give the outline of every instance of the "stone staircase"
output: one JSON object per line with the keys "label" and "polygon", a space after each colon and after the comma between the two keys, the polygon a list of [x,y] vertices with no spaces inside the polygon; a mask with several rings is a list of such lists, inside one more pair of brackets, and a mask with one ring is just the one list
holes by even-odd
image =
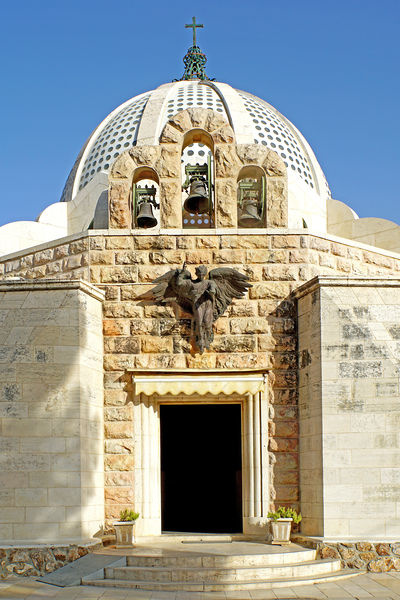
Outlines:
{"label": "stone staircase", "polygon": [[294,544],[287,548],[279,548],[265,544],[248,542],[233,542],[227,544],[197,543],[163,547],[145,547],[128,550],[125,556],[115,556],[116,562],[98,573],[82,580],[83,585],[150,590],[205,592],[265,589],[276,587],[285,587],[333,581],[342,578],[360,574],[360,570],[341,570],[340,559],[317,559],[315,550],[303,548]]}

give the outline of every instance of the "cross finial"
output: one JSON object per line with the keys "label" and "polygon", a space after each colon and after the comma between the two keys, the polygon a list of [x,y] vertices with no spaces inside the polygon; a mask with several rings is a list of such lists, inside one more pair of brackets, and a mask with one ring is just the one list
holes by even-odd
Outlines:
{"label": "cross finial", "polygon": [[203,28],[203,24],[196,24],[196,18],[194,17],[192,17],[192,24],[185,24],[185,28],[192,28],[193,30],[193,46],[196,46],[196,28]]}

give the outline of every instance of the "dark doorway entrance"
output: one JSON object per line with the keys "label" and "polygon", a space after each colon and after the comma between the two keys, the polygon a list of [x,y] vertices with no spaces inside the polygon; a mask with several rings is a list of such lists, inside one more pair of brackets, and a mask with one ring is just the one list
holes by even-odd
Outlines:
{"label": "dark doorway entrance", "polygon": [[162,516],[162,531],[168,531],[214,533],[233,533],[242,532],[241,446],[241,404],[203,404],[201,405],[160,405],[161,434]]}

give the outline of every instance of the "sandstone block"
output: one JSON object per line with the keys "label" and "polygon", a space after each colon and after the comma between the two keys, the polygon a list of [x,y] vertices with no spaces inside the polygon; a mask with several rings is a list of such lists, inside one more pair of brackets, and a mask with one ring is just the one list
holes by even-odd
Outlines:
{"label": "sandstone block", "polygon": [[[129,251],[119,251],[115,252],[115,264],[119,265],[142,264],[148,264],[149,260],[149,256],[148,252],[136,251],[131,250]],[[111,260],[111,265],[114,261],[114,255],[112,255]]]}
{"label": "sandstone block", "polygon": [[262,165],[268,176],[272,177],[276,177],[276,176],[280,177],[286,175],[286,167],[283,160],[281,158],[275,151],[271,150],[267,150],[266,156]]}
{"label": "sandstone block", "polygon": [[259,335],[258,338],[258,350],[261,352],[270,352],[274,350],[276,346],[276,343],[274,337],[269,334],[265,334],[263,335]]}
{"label": "sandstone block", "polygon": [[136,165],[144,165],[152,167],[155,163],[160,154],[160,146],[151,146],[145,145],[143,146],[135,146],[129,149],[129,153],[133,160]]}
{"label": "sandstone block", "polygon": [[290,294],[291,288],[289,283],[285,282],[271,282],[267,283],[255,283],[249,291],[249,297],[252,299],[283,299]]}
{"label": "sandstone block", "polygon": [[177,237],[176,242],[176,247],[180,249],[194,249],[195,245],[195,240],[193,236],[183,236],[181,237]]}
{"label": "sandstone block", "polygon": [[160,182],[160,212],[161,226],[167,228],[182,228],[182,212],[181,189],[180,179],[172,179],[162,178]]}
{"label": "sandstone block", "polygon": [[220,145],[216,147],[215,152],[215,163],[216,177],[221,178],[235,178],[237,175],[240,163],[239,163],[235,149],[233,145],[227,145]]}
{"label": "sandstone block", "polygon": [[132,337],[107,337],[104,341],[104,350],[106,353],[129,354],[138,354],[140,351],[140,342],[138,338]]}
{"label": "sandstone block", "polygon": [[123,439],[119,440],[115,439],[105,440],[105,454],[133,454],[134,445],[133,440]]}
{"label": "sandstone block", "polygon": [[135,367],[135,355],[129,354],[109,354],[104,356],[104,368],[107,372],[107,370],[119,371],[123,371],[127,369],[131,369]]}
{"label": "sandstone block", "polygon": [[105,471],[132,471],[134,467],[134,461],[132,455],[105,455]]}
{"label": "sandstone block", "polygon": [[295,438],[276,438],[269,440],[269,449],[274,452],[297,452],[298,448],[298,440]]}
{"label": "sandstone block", "polygon": [[270,328],[267,320],[262,318],[236,318],[232,319],[230,323],[231,333],[236,334],[240,334],[247,333],[251,334],[260,333],[264,333],[269,332]]}
{"label": "sandstone block", "polygon": [[329,559],[327,558],[336,559],[340,558],[340,555],[337,549],[333,547],[326,546],[320,550],[320,557],[323,559]]}
{"label": "sandstone block", "polygon": [[236,183],[235,179],[231,178],[221,179],[216,180],[215,191],[215,199],[216,221],[218,227],[237,227],[237,206]]}
{"label": "sandstone block", "polygon": [[257,312],[257,302],[243,299],[237,300],[234,299],[231,305],[228,307],[227,312],[228,316],[233,317],[251,317],[256,316]]}
{"label": "sandstone block", "polygon": [[235,140],[234,132],[231,127],[226,123],[224,126],[217,130],[212,133],[212,137],[215,144],[232,144]]}
{"label": "sandstone block", "polygon": [[131,178],[133,172],[135,167],[135,164],[127,150],[121,154],[113,164],[110,171],[111,173],[111,177],[117,179],[124,179]]}
{"label": "sandstone block", "polygon": [[235,249],[238,248],[248,249],[253,248],[257,248],[268,249],[269,239],[266,235],[254,235],[250,236],[246,235],[225,235],[220,237],[220,249],[231,248]]}
{"label": "sandstone block", "polygon": [[131,334],[135,336],[140,335],[159,335],[159,329],[160,325],[158,320],[152,319],[132,319],[130,324]]}
{"label": "sandstone block", "polygon": [[155,163],[155,168],[160,177],[165,178],[180,178],[180,172],[181,164],[180,149],[174,144],[170,144],[161,146],[161,156],[159,160]]}
{"label": "sandstone block", "polygon": [[175,236],[161,236],[155,235],[153,236],[137,236],[135,239],[135,248],[141,250],[160,250],[175,249],[176,246],[175,241]]}
{"label": "sandstone block", "polygon": [[239,144],[236,146],[237,156],[241,162],[245,165],[262,165],[266,157],[266,151],[261,147],[257,146],[253,144]]}
{"label": "sandstone block", "polygon": [[132,249],[133,247],[134,239],[132,235],[128,236],[110,236],[105,238],[105,245],[106,249]]}
{"label": "sandstone block", "polygon": [[139,355],[136,362],[136,368],[153,369],[182,369],[186,367],[186,361],[184,355],[156,354],[149,354],[145,355]]}
{"label": "sandstone block", "polygon": [[64,259],[63,264],[63,269],[66,270],[70,270],[79,268],[82,264],[82,255],[77,254],[79,255],[76,255],[70,256]]}
{"label": "sandstone block", "polygon": [[104,392],[104,402],[106,406],[123,406],[127,403],[128,399],[128,394],[125,390],[121,389],[106,389]]}
{"label": "sandstone block", "polygon": [[159,306],[157,305],[146,305],[144,308],[144,313],[145,317],[150,318],[175,318],[175,313],[173,307],[170,305]]}
{"label": "sandstone block", "polygon": [[104,418],[106,422],[113,421],[131,421],[133,417],[133,408],[132,403],[124,406],[112,407],[108,406],[104,408]]}
{"label": "sandstone block", "polygon": [[116,181],[112,181],[110,186],[109,193],[110,229],[127,229],[131,227],[132,223],[132,218],[129,201],[130,195],[130,183],[127,181],[120,182]]}
{"label": "sandstone block", "polygon": [[256,344],[256,341],[254,337],[249,335],[228,335],[224,336],[216,336],[212,344],[212,350],[218,352],[254,352]]}
{"label": "sandstone block", "polygon": [[272,179],[268,182],[267,191],[267,227],[287,227],[288,213],[287,188],[286,181],[282,179]]}
{"label": "sandstone block", "polygon": [[195,241],[196,247],[201,249],[210,248],[216,249],[219,248],[219,238],[216,236],[202,236],[200,237],[196,237]]}
{"label": "sandstone block", "polygon": [[203,129],[206,119],[208,115],[208,110],[200,108],[196,108],[190,107],[192,108],[187,109],[187,113],[191,121],[193,127]]}
{"label": "sandstone block", "polygon": [[299,270],[298,266],[290,265],[286,266],[280,265],[269,265],[264,267],[262,271],[264,280],[287,281],[297,281],[299,278]]}
{"label": "sandstone block", "polygon": [[105,486],[128,486],[133,487],[134,481],[133,473],[127,472],[111,472],[113,471],[105,473],[105,477],[104,482]]}
{"label": "sandstone block", "polygon": [[171,251],[167,250],[159,251],[150,252],[149,257],[150,263],[155,264],[162,264],[183,265],[183,260],[184,254],[182,251],[176,250]]}
{"label": "sandstone block", "polygon": [[129,335],[130,329],[130,324],[128,320],[122,319],[105,319],[103,322],[103,332],[105,336],[125,336]]}
{"label": "sandstone block", "polygon": [[379,544],[375,544],[375,548],[376,552],[379,556],[389,556],[391,555],[391,551],[390,544],[386,543],[377,543]]}
{"label": "sandstone block", "polygon": [[259,353],[258,354],[252,353],[248,353],[246,354],[238,352],[234,354],[221,354],[217,356],[216,367],[231,370],[249,368],[269,368],[270,364],[268,355]]}
{"label": "sandstone block", "polygon": [[[150,290],[152,286],[150,285],[133,285],[123,284],[120,288],[120,292],[121,300],[124,301],[136,300],[138,298],[143,294]],[[117,287],[113,289],[118,289]]]}
{"label": "sandstone block", "polygon": [[[138,271],[138,281],[145,283],[151,283],[158,277],[166,273],[169,269],[168,267],[162,265],[158,266],[139,266]],[[143,294],[145,290],[143,288],[142,292]],[[152,288],[147,288],[150,289]]]}
{"label": "sandstone block", "polygon": [[85,252],[89,250],[89,238],[85,238],[74,241],[69,244],[69,253],[72,254],[77,254]]}
{"label": "sandstone block", "polygon": [[114,486],[112,487],[105,487],[105,502],[112,504],[132,504],[134,500],[134,492],[132,488],[127,486]]}
{"label": "sandstone block", "polygon": [[244,251],[240,250],[220,250],[213,252],[213,262],[216,263],[229,264],[238,265],[242,265],[244,262]]}
{"label": "sandstone block", "polygon": [[103,250],[105,247],[105,237],[103,236],[97,236],[95,237],[90,237],[89,240],[89,246],[90,250]]}
{"label": "sandstone block", "polygon": [[310,248],[313,249],[319,250],[321,252],[329,252],[330,250],[330,242],[321,238],[314,237],[310,237]]}
{"label": "sandstone block", "polygon": [[189,250],[185,252],[185,259],[187,264],[192,264],[196,265],[205,264],[210,264],[212,261],[212,252],[208,250]]}
{"label": "sandstone block", "polygon": [[222,115],[217,112],[210,109],[207,109],[204,121],[204,128],[207,132],[211,133],[216,131],[217,129],[222,128],[228,125],[226,121]]}
{"label": "sandstone block", "polygon": [[187,367],[190,369],[214,369],[216,365],[216,355],[214,354],[205,353],[202,355],[198,354],[194,356],[190,355],[187,356]]}
{"label": "sandstone block", "polygon": [[133,432],[133,427],[131,422],[112,421],[114,422],[106,422],[104,427],[105,431],[105,438],[114,438],[118,439],[127,438],[127,439],[132,438]]}
{"label": "sandstone block", "polygon": [[186,109],[174,115],[172,119],[168,122],[179,131],[183,133],[191,129],[192,127],[192,122],[188,113]]}
{"label": "sandstone block", "polygon": [[142,338],[142,352],[147,353],[172,353],[173,349],[173,342],[172,338],[168,337],[149,336]]}
{"label": "sandstone block", "polygon": [[41,251],[34,254],[33,262],[34,266],[37,266],[45,264],[53,259],[53,249],[47,249],[42,251]]}
{"label": "sandstone block", "polygon": [[392,559],[389,557],[386,557],[375,560],[372,560],[368,565],[368,569],[369,571],[378,573],[381,572],[387,572],[391,570],[393,566]]}
{"label": "sandstone block", "polygon": [[142,306],[138,306],[135,302],[125,301],[127,302],[107,302],[104,304],[103,313],[104,317],[109,318],[139,318],[143,317],[144,310]]}
{"label": "sandstone block", "polygon": [[109,283],[129,283],[137,281],[138,274],[138,270],[137,266],[116,266],[112,267],[100,267],[100,277],[102,282]]}

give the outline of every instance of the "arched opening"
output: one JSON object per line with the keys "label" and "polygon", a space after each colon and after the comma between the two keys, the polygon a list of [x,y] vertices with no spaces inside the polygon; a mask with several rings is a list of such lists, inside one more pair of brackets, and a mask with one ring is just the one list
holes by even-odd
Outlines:
{"label": "arched opening", "polygon": [[182,149],[181,159],[182,177],[182,194],[183,228],[209,228],[214,227],[214,163],[212,138],[203,130],[191,130],[185,134]]}
{"label": "arched opening", "polygon": [[144,166],[135,170],[132,183],[132,228],[149,229],[160,225],[159,183],[159,179],[155,170],[150,167]]}
{"label": "arched opening", "polygon": [[239,174],[237,182],[237,196],[238,228],[254,228],[265,227],[266,223],[266,181],[264,171],[258,166],[250,165],[242,168]]}

